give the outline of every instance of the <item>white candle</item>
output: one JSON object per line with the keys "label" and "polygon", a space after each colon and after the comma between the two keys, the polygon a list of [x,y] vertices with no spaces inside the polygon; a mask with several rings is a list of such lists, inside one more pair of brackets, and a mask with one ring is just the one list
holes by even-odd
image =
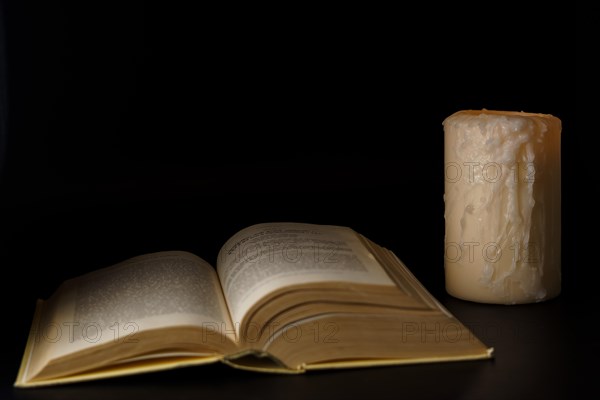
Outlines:
{"label": "white candle", "polygon": [[514,112],[468,110],[455,113],[444,121],[445,143],[445,271],[447,291],[455,297],[485,303],[515,304],[544,301],[560,294],[561,225],[560,198],[561,189],[560,152],[561,120],[551,115]]}

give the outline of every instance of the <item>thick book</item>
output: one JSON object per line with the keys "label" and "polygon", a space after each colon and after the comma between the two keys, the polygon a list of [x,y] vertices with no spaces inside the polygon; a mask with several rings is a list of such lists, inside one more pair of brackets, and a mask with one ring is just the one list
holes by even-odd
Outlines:
{"label": "thick book", "polygon": [[393,253],[347,227],[291,223],[268,223],[251,226],[236,233],[221,248],[215,267],[191,253],[178,251],[160,252],[139,256],[64,282],[48,300],[39,300],[15,386],[30,387],[105,378],[222,361],[237,368],[268,372],[297,373],[318,369],[360,367],[491,358],[492,350],[478,340],[468,328],[446,310],[419,282]]}

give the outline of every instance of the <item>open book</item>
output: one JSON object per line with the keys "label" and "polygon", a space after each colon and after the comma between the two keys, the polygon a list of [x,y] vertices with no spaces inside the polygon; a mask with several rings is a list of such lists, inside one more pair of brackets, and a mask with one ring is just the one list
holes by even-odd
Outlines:
{"label": "open book", "polygon": [[395,255],[348,228],[294,223],[271,223],[251,226],[235,234],[221,247],[216,268],[193,254],[178,251],[147,254],[64,282],[49,300],[39,301],[15,386],[26,387],[72,382],[222,361],[235,367],[261,371],[298,373],[307,370],[490,358],[492,352],[432,297]]}

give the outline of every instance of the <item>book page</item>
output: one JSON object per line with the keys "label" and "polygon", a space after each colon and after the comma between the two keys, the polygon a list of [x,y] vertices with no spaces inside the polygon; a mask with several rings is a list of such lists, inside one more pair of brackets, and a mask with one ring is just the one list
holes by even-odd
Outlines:
{"label": "book page", "polygon": [[102,269],[65,282],[55,296],[47,302],[49,312],[44,315],[44,326],[39,327],[42,337],[39,341],[40,347],[45,347],[51,359],[92,346],[112,341],[123,343],[137,343],[135,334],[144,330],[177,326],[198,326],[221,332],[230,332],[234,337],[231,322],[216,273],[213,267],[195,255],[185,252],[162,252],[137,257],[108,268]]}
{"label": "book page", "polygon": [[348,282],[391,286],[395,285],[384,270],[361,242],[355,232],[349,228],[332,226],[292,223],[271,223],[251,226],[235,234],[222,248],[219,255],[217,270],[234,325],[238,328],[246,312],[256,301],[273,291],[290,285],[317,282]]}

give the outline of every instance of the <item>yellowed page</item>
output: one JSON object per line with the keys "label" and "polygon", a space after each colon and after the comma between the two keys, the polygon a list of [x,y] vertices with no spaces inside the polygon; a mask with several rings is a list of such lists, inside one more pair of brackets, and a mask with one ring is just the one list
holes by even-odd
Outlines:
{"label": "yellowed page", "polygon": [[269,293],[289,285],[316,282],[344,282],[396,286],[360,240],[355,231],[345,227],[292,223],[269,223],[251,226],[239,232],[227,241],[220,251],[217,269],[234,324],[238,330],[245,314],[252,305]]}
{"label": "yellowed page", "polygon": [[117,265],[96,271],[65,282],[50,300],[44,302],[39,325],[36,330],[30,354],[23,371],[23,380],[27,381],[38,373],[49,360],[111,342],[118,342],[119,346],[139,346],[143,351],[143,344],[138,341],[136,334],[147,330],[179,326],[198,326],[213,331],[229,333],[234,341],[233,327],[214,268],[195,255],[185,252],[160,252],[133,258]]}

